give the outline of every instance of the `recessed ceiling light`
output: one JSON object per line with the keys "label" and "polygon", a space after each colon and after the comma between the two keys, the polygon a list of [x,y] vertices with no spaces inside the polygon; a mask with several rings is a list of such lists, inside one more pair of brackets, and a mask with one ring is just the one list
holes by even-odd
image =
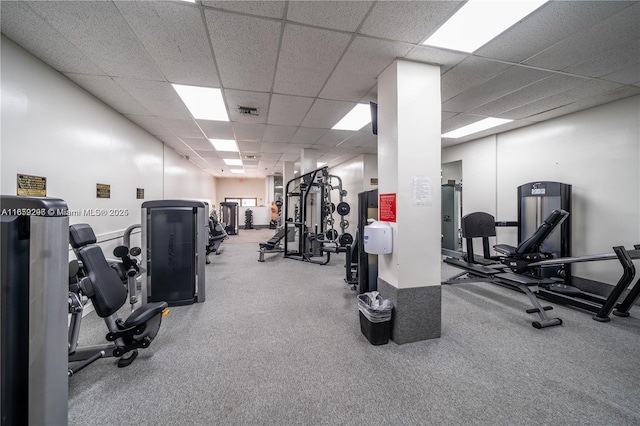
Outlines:
{"label": "recessed ceiling light", "polygon": [[485,130],[491,128],[496,127],[514,120],[490,117],[484,119],[441,135],[444,138],[452,138],[454,139],[459,138]]}
{"label": "recessed ceiling light", "polygon": [[422,44],[471,53],[479,48],[521,20],[544,4],[547,0],[496,1],[477,0],[469,0],[447,21]]}
{"label": "recessed ceiling light", "polygon": [[229,139],[216,139],[210,138],[209,140],[217,151],[230,152],[238,152],[238,148],[235,140]]}
{"label": "recessed ceiling light", "polygon": [[237,174],[243,174],[245,173],[244,169],[230,169],[231,172]]}
{"label": "recessed ceiling light", "polygon": [[332,129],[337,130],[350,130],[355,131],[359,130],[369,123],[371,122],[371,115],[370,106],[367,104],[357,104],[354,108],[341,119],[337,124],[332,127]]}
{"label": "recessed ceiling light", "polygon": [[233,166],[242,166],[243,164],[241,159],[223,159],[226,165]]}
{"label": "recessed ceiling light", "polygon": [[214,88],[173,84],[172,85],[178,94],[195,119],[223,121],[229,121],[229,120],[220,89]]}

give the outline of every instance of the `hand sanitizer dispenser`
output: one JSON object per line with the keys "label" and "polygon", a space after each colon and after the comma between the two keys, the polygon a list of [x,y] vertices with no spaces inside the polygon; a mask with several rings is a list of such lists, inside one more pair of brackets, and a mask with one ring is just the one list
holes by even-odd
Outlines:
{"label": "hand sanitizer dispenser", "polygon": [[363,239],[365,252],[371,254],[388,254],[392,252],[392,227],[388,222],[375,221],[364,227],[364,235]]}

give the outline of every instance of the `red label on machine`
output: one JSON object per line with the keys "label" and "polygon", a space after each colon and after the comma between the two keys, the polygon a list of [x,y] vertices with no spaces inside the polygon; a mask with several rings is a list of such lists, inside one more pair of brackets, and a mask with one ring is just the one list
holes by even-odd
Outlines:
{"label": "red label on machine", "polygon": [[388,193],[386,194],[379,194],[379,221],[391,222],[396,223],[396,193]]}

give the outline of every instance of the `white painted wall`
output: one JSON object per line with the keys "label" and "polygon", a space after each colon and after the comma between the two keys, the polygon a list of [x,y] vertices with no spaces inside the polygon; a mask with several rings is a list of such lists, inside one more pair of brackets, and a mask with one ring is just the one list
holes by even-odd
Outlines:
{"label": "white painted wall", "polygon": [[267,184],[265,178],[216,178],[216,189],[217,203],[224,202],[226,198],[256,198],[258,206],[270,205],[271,200],[266,193]]}
{"label": "white painted wall", "polygon": [[378,179],[378,160],[377,155],[369,154],[363,155],[364,169],[363,187],[362,191],[366,191],[374,189],[377,189],[378,185],[371,184],[371,179]]}
{"label": "white painted wall", "polygon": [[[89,223],[101,241],[109,240],[102,245],[107,255],[120,240],[116,239],[129,224],[140,223],[140,206],[143,200],[136,199],[136,188],[145,188],[145,200],[169,198],[185,198],[211,200],[215,194],[213,178],[166,147],[162,143],[104,104],[59,73],[4,37],[1,38],[1,66],[2,120],[0,154],[0,189],[3,194],[16,195],[16,174],[21,173],[47,177],[47,196],[63,198],[71,209],[113,209],[129,213],[119,216],[72,216],[69,223]],[[111,199],[96,199],[96,183],[111,184]]]}
{"label": "white painted wall", "polygon": [[[498,220],[517,220],[517,186],[539,179],[573,184],[573,206],[571,214],[573,238],[573,256],[609,252],[616,245],[630,246],[640,243],[640,214],[638,208],[640,204],[640,95],[523,128],[444,149],[442,157],[443,162],[462,160],[463,170],[463,214],[482,210],[495,215]],[[613,284],[620,276],[621,268],[615,261],[574,265],[574,275]],[[498,229],[500,243],[516,244],[517,238],[515,230]]]}

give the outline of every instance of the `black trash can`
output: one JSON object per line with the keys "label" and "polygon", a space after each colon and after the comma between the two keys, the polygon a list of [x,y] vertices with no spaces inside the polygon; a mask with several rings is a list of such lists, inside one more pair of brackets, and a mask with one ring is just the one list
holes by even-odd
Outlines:
{"label": "black trash can", "polygon": [[390,337],[391,324],[391,320],[393,305],[388,299],[384,299],[376,292],[369,292],[358,295],[358,305],[361,331],[372,345],[382,345],[387,344]]}

